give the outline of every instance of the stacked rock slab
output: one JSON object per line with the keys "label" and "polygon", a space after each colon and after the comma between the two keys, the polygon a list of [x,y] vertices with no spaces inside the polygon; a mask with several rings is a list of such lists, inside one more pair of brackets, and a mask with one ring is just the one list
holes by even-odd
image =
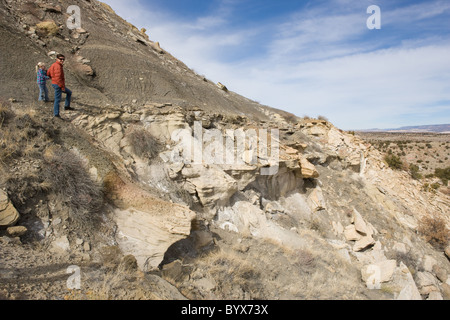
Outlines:
{"label": "stacked rock slab", "polygon": [[0,190],[0,228],[6,228],[15,225],[19,219],[20,216],[18,212],[10,201],[8,197],[7,193],[2,190]]}

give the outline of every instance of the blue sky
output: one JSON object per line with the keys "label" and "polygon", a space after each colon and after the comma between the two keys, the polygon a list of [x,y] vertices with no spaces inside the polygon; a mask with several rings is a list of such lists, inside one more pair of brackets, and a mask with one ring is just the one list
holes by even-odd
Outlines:
{"label": "blue sky", "polygon": [[[266,105],[288,111],[300,116],[325,116],[335,125],[343,130],[378,128],[393,128],[402,126],[450,123],[450,0],[407,1],[403,0],[320,0],[313,1],[225,0],[103,0],[121,16],[139,28],[145,28],[151,40],[160,42],[161,47],[210,80],[225,84],[228,89]],[[367,24],[373,13],[366,10],[372,5],[380,7],[381,29],[368,29]]]}

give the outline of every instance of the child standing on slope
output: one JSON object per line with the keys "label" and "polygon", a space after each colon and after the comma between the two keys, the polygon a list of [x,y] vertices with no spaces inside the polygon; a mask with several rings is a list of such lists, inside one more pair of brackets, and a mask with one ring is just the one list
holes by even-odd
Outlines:
{"label": "child standing on slope", "polygon": [[47,75],[47,72],[45,63],[41,62],[39,62],[36,67],[37,77],[37,81],[39,88],[39,97],[38,101],[42,101],[49,102],[48,91],[47,87],[46,82],[49,78]]}

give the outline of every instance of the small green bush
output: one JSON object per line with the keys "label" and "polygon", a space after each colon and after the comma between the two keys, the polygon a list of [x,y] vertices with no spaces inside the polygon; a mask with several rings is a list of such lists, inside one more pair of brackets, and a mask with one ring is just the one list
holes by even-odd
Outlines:
{"label": "small green bush", "polygon": [[450,167],[446,167],[448,168],[436,168],[435,171],[434,175],[439,178],[440,178],[442,182],[446,187],[448,184],[449,179],[450,181]]}
{"label": "small green bush", "polygon": [[400,158],[396,155],[392,154],[388,155],[386,155],[384,159],[389,166],[389,167],[393,169],[398,170],[402,169],[403,165],[403,163]]}
{"label": "small green bush", "polygon": [[417,165],[411,164],[409,168],[410,172],[412,178],[416,180],[419,180],[423,178],[422,174],[419,173],[419,167]]}

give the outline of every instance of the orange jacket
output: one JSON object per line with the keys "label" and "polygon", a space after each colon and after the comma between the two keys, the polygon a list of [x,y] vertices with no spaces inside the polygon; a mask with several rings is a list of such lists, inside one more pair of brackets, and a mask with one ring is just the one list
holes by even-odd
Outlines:
{"label": "orange jacket", "polygon": [[58,61],[57,61],[51,65],[47,72],[47,74],[52,80],[52,84],[56,84],[63,90],[61,91],[65,91],[65,79],[64,72],[62,64]]}

